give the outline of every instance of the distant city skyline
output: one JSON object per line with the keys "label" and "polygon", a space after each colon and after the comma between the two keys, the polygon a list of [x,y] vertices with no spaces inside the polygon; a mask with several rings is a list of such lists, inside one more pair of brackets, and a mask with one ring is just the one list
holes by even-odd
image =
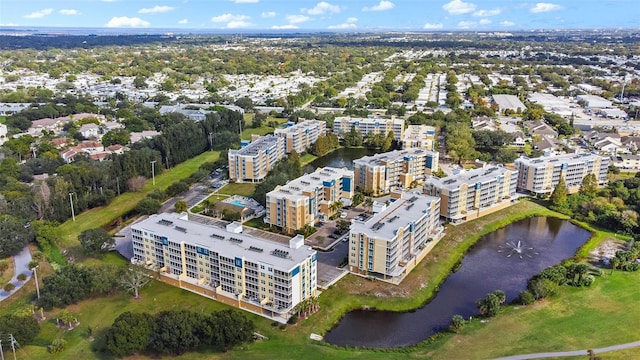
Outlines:
{"label": "distant city skyline", "polygon": [[35,27],[146,28],[184,29],[238,31],[277,31],[288,30],[310,31],[317,30],[340,31],[380,31],[403,30],[446,31],[463,30],[500,31],[577,28],[589,29],[618,28],[639,28],[640,6],[637,0],[542,0],[544,2],[512,0],[333,0],[326,1],[288,0],[55,0],[1,0],[0,5],[0,27],[16,26]]}

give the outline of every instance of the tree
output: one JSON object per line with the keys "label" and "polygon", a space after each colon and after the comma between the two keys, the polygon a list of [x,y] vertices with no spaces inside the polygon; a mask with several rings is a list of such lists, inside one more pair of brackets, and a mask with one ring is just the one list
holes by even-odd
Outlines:
{"label": "tree", "polygon": [[478,300],[476,304],[479,311],[482,316],[487,317],[492,317],[497,315],[499,309],[500,303],[500,298],[494,293],[490,293],[484,298]]}
{"label": "tree", "polygon": [[475,146],[475,141],[468,127],[463,124],[455,124],[446,127],[446,149],[448,150],[448,154],[451,158],[453,162],[460,164],[464,161],[473,159],[476,155]]}
{"label": "tree", "polygon": [[551,193],[550,201],[553,206],[560,207],[566,205],[567,197],[568,193],[565,181],[563,177],[561,177],[552,194]]}
{"label": "tree", "polygon": [[139,298],[139,290],[149,283],[151,279],[145,272],[144,270],[136,267],[130,267],[125,271],[124,271],[121,278],[120,283],[123,288],[128,291],[133,292],[135,300]]}
{"label": "tree", "polygon": [[342,219],[339,219],[336,223],[336,227],[338,231],[342,234],[346,233],[349,229],[350,225],[350,222],[346,220]]}
{"label": "tree", "polygon": [[[28,344],[36,337],[40,330],[40,327],[36,319],[32,316],[5,315],[0,317],[0,339],[7,339],[8,334],[12,334],[17,341],[22,345]],[[7,346],[5,342],[3,346]]]}
{"label": "tree", "polygon": [[141,214],[146,214],[148,215],[155,214],[158,212],[162,205],[159,200],[152,198],[147,197],[147,198],[140,200],[136,206],[136,211]]}
{"label": "tree", "polygon": [[143,89],[147,88],[148,85],[145,80],[144,77],[140,76],[136,76],[134,79],[133,84],[137,89]]}
{"label": "tree", "polygon": [[114,238],[105,230],[101,228],[95,228],[86,230],[81,233],[78,238],[85,252],[91,256],[98,257],[109,251],[115,242]]}
{"label": "tree", "polygon": [[455,333],[459,333],[462,329],[466,323],[465,319],[460,315],[459,314],[455,314],[452,318],[451,323],[449,330]]}
{"label": "tree", "polygon": [[175,210],[177,213],[181,213],[187,211],[187,206],[188,208],[187,202],[183,200],[180,200],[175,203]]}
{"label": "tree", "polygon": [[586,195],[587,196],[591,198],[595,196],[597,191],[598,185],[598,181],[596,175],[592,173],[590,173],[583,178],[580,189],[580,194]]}
{"label": "tree", "polygon": [[148,346],[151,338],[154,333],[154,321],[153,316],[147,313],[139,313],[125,312],[118,316],[112,325],[107,331],[105,337],[105,346],[108,351],[116,356],[121,357],[144,351]]}
{"label": "tree", "polygon": [[23,220],[11,215],[0,215],[0,259],[2,259],[16,254],[22,250],[28,243],[35,240],[35,235],[31,227],[25,228]]}

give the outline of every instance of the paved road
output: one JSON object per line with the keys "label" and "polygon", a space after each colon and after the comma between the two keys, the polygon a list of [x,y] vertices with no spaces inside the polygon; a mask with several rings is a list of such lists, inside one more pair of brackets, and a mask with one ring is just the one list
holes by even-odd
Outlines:
{"label": "paved road", "polygon": [[[555,352],[551,352],[531,354],[517,355],[505,357],[500,358],[495,360],[518,360],[537,359],[542,358],[561,357],[576,356],[589,355],[589,350],[574,350],[576,351]],[[598,354],[607,352],[612,351],[626,349],[636,347],[640,347],[640,340],[635,342],[627,343],[623,344],[615,345],[607,347],[592,349],[593,353]]]}
{"label": "paved road", "polygon": [[[5,292],[1,287],[4,287],[5,284],[1,284],[0,291],[0,301],[1,301],[7,298],[14,292],[21,288],[32,276],[32,271],[28,267],[29,261],[30,263],[32,259],[31,254],[28,247],[25,247],[22,251],[13,257],[14,263],[14,275],[10,282],[14,284],[16,287],[14,291],[10,293]],[[22,273],[24,273],[28,276],[24,283],[17,280],[17,276]]]}

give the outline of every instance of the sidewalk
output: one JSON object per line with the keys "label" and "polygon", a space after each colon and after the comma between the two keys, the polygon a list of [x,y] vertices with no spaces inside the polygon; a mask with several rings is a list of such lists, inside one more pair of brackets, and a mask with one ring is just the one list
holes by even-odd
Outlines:
{"label": "sidewalk", "polygon": [[[14,263],[14,273],[13,277],[10,282],[15,285],[15,289],[10,293],[6,293],[2,288],[7,284],[0,284],[0,301],[2,301],[21,288],[32,276],[32,271],[28,267],[29,262],[31,262],[32,258],[28,246],[21,251],[13,257]],[[22,273],[27,274],[27,279],[23,282],[17,281],[17,276]]]}

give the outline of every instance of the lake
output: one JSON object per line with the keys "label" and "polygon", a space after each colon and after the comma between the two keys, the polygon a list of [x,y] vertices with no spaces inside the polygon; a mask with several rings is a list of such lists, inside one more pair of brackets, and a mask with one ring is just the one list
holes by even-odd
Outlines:
{"label": "lake", "polygon": [[555,218],[535,217],[516,222],[482,237],[468,252],[462,260],[460,267],[445,280],[436,296],[423,307],[409,312],[401,312],[357,310],[347,313],[335,328],[325,334],[325,341],[335,345],[377,348],[387,348],[414,345],[447,328],[453,315],[458,314],[468,318],[477,314],[476,301],[494,290],[504,290],[508,302],[518,298],[519,292],[526,289],[527,280],[548,266],[555,265],[572,256],[592,236],[589,232],[566,221]]}

